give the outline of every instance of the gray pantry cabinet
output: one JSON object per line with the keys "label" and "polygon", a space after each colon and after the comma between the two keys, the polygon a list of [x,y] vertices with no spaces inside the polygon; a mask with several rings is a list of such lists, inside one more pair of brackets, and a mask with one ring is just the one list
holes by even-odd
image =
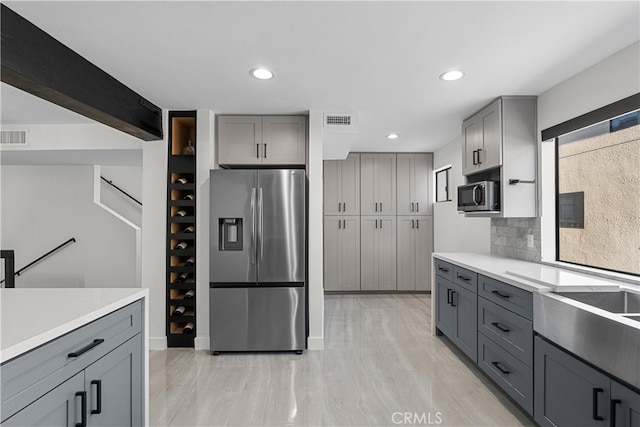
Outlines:
{"label": "gray pantry cabinet", "polygon": [[269,165],[304,165],[306,161],[306,116],[244,116],[222,115],[217,117],[218,135],[218,164],[225,166]]}
{"label": "gray pantry cabinet", "polygon": [[433,167],[433,155],[429,153],[397,153],[397,181],[396,185],[397,203],[397,215],[407,216],[432,215],[432,201],[433,197],[431,188]]}
{"label": "gray pantry cabinet", "polygon": [[360,153],[360,159],[361,181],[361,215],[396,215],[396,154],[382,153]]}
{"label": "gray pantry cabinet", "polygon": [[330,160],[324,161],[323,179],[324,195],[324,215],[360,215],[360,155],[357,153],[350,153],[345,160]]}
{"label": "gray pantry cabinet", "polygon": [[324,216],[324,275],[325,291],[360,291],[360,216]]}
{"label": "gray pantry cabinet", "polygon": [[433,251],[433,225],[431,216],[420,216],[416,217],[408,216],[397,216],[397,290],[406,291],[428,291],[431,274],[431,263],[427,261],[430,255]]}
{"label": "gray pantry cabinet", "polygon": [[535,420],[542,426],[575,426],[588,427],[593,426],[636,427],[640,425],[640,394],[618,382],[541,337],[535,336]]}
{"label": "gray pantry cabinet", "polygon": [[72,426],[138,426],[144,424],[144,370],[142,322],[143,314],[142,302],[138,301],[79,328],[32,351],[4,363],[0,368],[2,392],[2,426],[49,425]]}
{"label": "gray pantry cabinet", "polygon": [[396,290],[396,216],[361,216],[361,290],[374,291]]}

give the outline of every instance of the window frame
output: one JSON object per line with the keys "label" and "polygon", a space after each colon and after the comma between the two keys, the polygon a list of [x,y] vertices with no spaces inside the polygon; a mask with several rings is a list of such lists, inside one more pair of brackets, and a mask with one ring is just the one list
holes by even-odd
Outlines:
{"label": "window frame", "polygon": [[[452,194],[450,186],[451,180],[451,173],[452,165],[448,165],[437,169],[433,171],[434,178],[433,183],[434,181],[434,203],[438,203],[449,202],[453,201]],[[438,200],[438,174],[445,171],[446,185],[446,200]]]}

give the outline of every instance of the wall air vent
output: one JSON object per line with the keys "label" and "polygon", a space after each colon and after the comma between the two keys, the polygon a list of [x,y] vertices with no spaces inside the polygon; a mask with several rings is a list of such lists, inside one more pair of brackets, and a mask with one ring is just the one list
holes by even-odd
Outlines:
{"label": "wall air vent", "polygon": [[23,130],[14,130],[6,131],[4,130],[0,132],[0,145],[10,145],[14,146],[19,145],[27,145],[27,131]]}
{"label": "wall air vent", "polygon": [[357,113],[324,113],[324,122],[323,126],[325,131],[344,133],[358,133],[358,117]]}

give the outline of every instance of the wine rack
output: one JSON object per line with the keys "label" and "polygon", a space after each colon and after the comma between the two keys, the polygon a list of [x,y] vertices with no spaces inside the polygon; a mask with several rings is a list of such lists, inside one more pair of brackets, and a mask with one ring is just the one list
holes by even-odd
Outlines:
{"label": "wine rack", "polygon": [[166,288],[166,323],[167,345],[171,347],[193,347],[196,330],[196,208],[197,200],[195,179],[196,175],[196,111],[170,111],[169,116],[169,123],[167,205],[167,234],[166,251],[167,255]]}

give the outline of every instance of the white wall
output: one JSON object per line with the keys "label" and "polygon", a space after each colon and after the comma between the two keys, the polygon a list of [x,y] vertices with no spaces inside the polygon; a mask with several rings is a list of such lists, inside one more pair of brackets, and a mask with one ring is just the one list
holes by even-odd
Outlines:
{"label": "white wall", "polygon": [[[640,42],[637,42],[539,95],[538,102],[538,130],[540,131],[640,92]],[[542,261],[555,262],[555,190],[554,141],[539,142],[539,172],[541,205],[542,249]]]}
{"label": "white wall", "polygon": [[[142,166],[101,166],[100,171],[101,175],[142,203],[142,179],[143,173]],[[142,207],[122,193],[104,181],[100,179],[100,201],[102,203],[133,223],[140,227],[142,224]]]}
{"label": "white wall", "polygon": [[434,252],[473,252],[490,253],[490,233],[491,227],[490,218],[469,218],[457,213],[457,186],[464,184],[464,178],[462,174],[462,141],[460,136],[434,153],[434,171],[451,164],[449,190],[453,201],[434,203]]}
{"label": "white wall", "polygon": [[1,180],[2,214],[1,218],[2,238],[1,245],[3,249],[15,249],[16,269],[20,268],[72,237],[78,240],[15,279],[17,287],[138,287],[136,279],[136,243],[134,230],[93,203],[93,166],[11,166],[3,165],[0,172]]}

